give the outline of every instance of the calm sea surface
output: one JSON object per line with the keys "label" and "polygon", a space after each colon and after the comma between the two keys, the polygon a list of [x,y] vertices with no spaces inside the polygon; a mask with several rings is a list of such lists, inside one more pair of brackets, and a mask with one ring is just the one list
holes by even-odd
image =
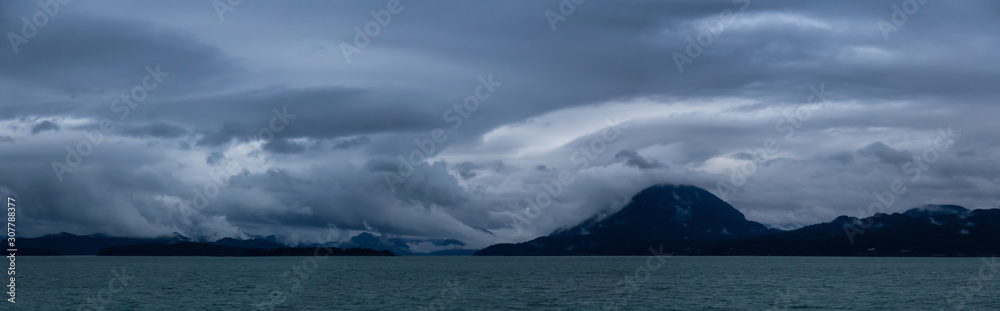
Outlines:
{"label": "calm sea surface", "polygon": [[356,310],[601,310],[617,308],[623,310],[1000,310],[1000,266],[993,258],[824,258],[800,257],[354,257],[217,258],[207,257],[18,257],[17,262],[16,304],[4,303],[0,310],[273,310]]}

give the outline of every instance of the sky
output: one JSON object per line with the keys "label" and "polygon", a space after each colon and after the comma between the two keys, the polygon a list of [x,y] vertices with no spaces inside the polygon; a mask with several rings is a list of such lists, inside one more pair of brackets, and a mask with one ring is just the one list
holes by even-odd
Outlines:
{"label": "sky", "polygon": [[726,200],[750,219],[783,230],[828,221],[842,215],[865,217],[877,212],[899,212],[926,204],[958,204],[971,209],[1000,206],[999,88],[1000,3],[993,1],[581,1],[147,1],[42,1],[0,1],[0,104],[0,191],[17,198],[19,235],[34,236],[61,232],[151,237],[176,233],[206,239],[275,234],[290,243],[341,241],[361,232],[416,239],[458,238],[472,248],[527,240],[621,209],[635,193],[654,184],[689,184],[705,188]]}

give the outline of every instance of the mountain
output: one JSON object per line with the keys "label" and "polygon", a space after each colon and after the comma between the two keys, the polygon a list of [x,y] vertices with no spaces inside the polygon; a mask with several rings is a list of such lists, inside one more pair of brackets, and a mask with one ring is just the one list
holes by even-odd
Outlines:
{"label": "mountain", "polygon": [[251,237],[251,239],[258,239],[281,244],[278,241],[278,237],[275,235],[262,236],[256,235],[252,235],[244,233],[246,235]]}
{"label": "mountain", "polygon": [[333,247],[327,248],[307,248],[299,247],[295,248],[287,247],[272,249],[249,249],[217,245],[212,243],[181,242],[172,244],[163,244],[155,243],[134,245],[101,249],[96,255],[101,256],[225,256],[229,257],[234,256],[341,256],[397,256],[391,252],[360,248],[342,249]]}
{"label": "mountain", "polygon": [[910,209],[903,213],[904,215],[912,217],[923,217],[947,215],[960,215],[967,214],[971,211],[961,206],[951,205],[924,205],[926,206]]}
{"label": "mountain", "polygon": [[880,214],[862,219],[842,216],[831,222],[818,224],[771,235],[709,246],[693,255],[783,255],[806,256],[994,256],[1000,252],[1000,209],[970,210],[955,205],[930,205],[912,209],[902,213]]}
{"label": "mountain", "polygon": [[893,214],[879,214],[861,219],[841,215],[832,221],[788,231],[768,229],[757,223],[746,220],[743,214],[705,190],[691,186],[657,185],[641,191],[620,211],[604,219],[595,217],[578,225],[523,243],[494,245],[479,251],[475,255],[649,255],[649,248],[663,246],[664,252],[680,255],[841,256],[994,256],[1000,252],[1000,209],[971,210],[955,205],[928,205]]}
{"label": "mountain", "polygon": [[[16,241],[19,249],[19,254],[31,256],[48,255],[97,255],[100,250],[109,248],[142,245],[168,245],[194,242],[193,240],[177,233],[157,238],[141,238],[113,237],[101,234],[85,235],[78,235],[63,233],[46,235],[38,238],[21,238]],[[262,239],[243,240],[224,238],[211,243],[212,245],[224,247],[231,247],[244,250],[249,249],[263,249],[268,250],[289,247],[282,244]]]}
{"label": "mountain", "polygon": [[242,248],[216,245],[210,243],[182,242],[181,243],[169,244],[154,243],[104,248],[98,251],[97,256],[240,256],[246,253],[247,249]]}
{"label": "mountain", "polygon": [[[213,242],[203,243],[176,233],[166,236],[154,238],[139,238],[113,237],[101,234],[85,235],[76,235],[64,232],[35,238],[21,238],[17,240],[19,254],[29,256],[84,255],[99,255],[99,251],[106,250],[118,255],[141,254],[152,256],[185,256],[189,254],[201,254],[201,256],[238,256],[251,249],[269,251],[289,248],[289,246],[279,243],[276,236],[253,236],[248,240],[229,238],[223,238]],[[393,238],[382,236],[376,236],[370,233],[362,233],[341,244],[332,243],[305,245],[299,245],[308,248],[336,246],[348,255],[365,254],[359,251],[350,252],[351,249],[366,249],[376,252],[409,255],[471,255],[475,250],[460,249],[466,244],[456,239],[434,239],[428,240]],[[428,253],[411,251],[410,246],[422,243],[427,243],[440,250]]]}
{"label": "mountain", "polygon": [[165,244],[190,241],[190,239],[179,234],[175,233],[171,235],[157,238],[136,238],[112,237],[100,234],[81,236],[63,232],[64,233],[46,235],[38,238],[18,238],[17,243],[20,250],[31,250],[31,253],[22,253],[26,255],[96,255],[99,250],[104,248],[111,247],[153,243]]}
{"label": "mountain", "polygon": [[417,255],[440,256],[470,256],[475,254],[475,252],[480,251],[477,249],[452,249],[448,250],[444,250],[434,251],[429,253],[423,254],[410,254],[413,255]]}
{"label": "mountain", "polygon": [[243,256],[330,256],[398,256],[387,250],[376,250],[365,248],[355,248],[343,249],[335,247],[296,247],[294,248],[285,248],[270,250],[255,249],[247,250]]}
{"label": "mountain", "polygon": [[224,238],[212,243],[213,245],[222,246],[234,247],[246,249],[260,249],[269,250],[288,247],[288,246],[268,240],[257,238],[249,240],[242,240],[230,238]]}
{"label": "mountain", "polygon": [[167,236],[152,238],[113,237],[100,234],[82,236],[68,233],[52,234],[36,238],[17,239],[18,254],[32,256],[53,255],[236,256],[282,256],[303,254],[319,247],[335,247],[347,255],[397,254],[409,255],[648,255],[650,246],[676,255],[885,256],[992,256],[1000,252],[1000,209],[971,210],[955,205],[927,205],[892,214],[880,214],[860,219],[843,215],[830,222],[816,224],[789,231],[771,229],[747,219],[735,208],[702,188],[680,185],[658,185],[642,190],[621,210],[609,216],[597,215],[573,227],[557,230],[549,235],[523,243],[494,245],[478,251],[463,249],[467,244],[455,239],[409,239],[362,233],[343,243],[291,248],[279,243],[276,236],[254,236],[249,240],[226,238],[207,243],[196,243],[192,239],[176,233]]}
{"label": "mountain", "polygon": [[756,237],[779,232],[752,221],[748,221],[743,214],[708,191],[693,186],[675,185],[656,185],[641,191],[622,210],[604,219],[594,217],[574,227],[554,232],[550,235],[522,243],[493,245],[474,254],[479,255],[638,255],[649,254],[649,248],[662,246],[665,252],[689,252],[701,245]]}
{"label": "mountain", "polygon": [[[353,237],[348,241],[338,245],[343,248],[351,248],[356,247],[390,251],[397,254],[404,255],[435,255],[439,256],[454,255],[470,255],[477,250],[460,249],[467,244],[461,241],[453,239],[419,239],[389,238],[384,235],[379,236],[366,232],[364,232]],[[427,243],[436,248],[445,248],[445,249],[428,253],[418,252],[411,249],[411,245],[419,244]]]}

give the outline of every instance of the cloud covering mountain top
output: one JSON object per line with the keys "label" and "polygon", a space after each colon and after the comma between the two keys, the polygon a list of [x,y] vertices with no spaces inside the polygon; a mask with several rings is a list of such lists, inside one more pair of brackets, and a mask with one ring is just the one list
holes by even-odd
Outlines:
{"label": "cloud covering mountain top", "polygon": [[[841,215],[865,217],[875,201],[890,212],[930,204],[956,204],[971,208],[992,208],[1000,202],[1000,147],[997,97],[1000,6],[997,2],[840,1],[836,3],[739,1],[510,1],[229,3],[222,0],[213,2],[148,1],[144,2],[0,2],[0,29],[11,44],[0,49],[0,191],[18,196],[22,233],[31,236],[60,232],[158,237],[172,232],[211,238],[277,234],[295,240],[323,243],[333,227],[344,240],[363,231],[402,237],[461,240],[471,247],[530,239],[621,208],[638,191],[656,183],[691,184],[713,191],[754,221],[782,228],[827,221]],[[883,194],[896,188],[891,205]]]}

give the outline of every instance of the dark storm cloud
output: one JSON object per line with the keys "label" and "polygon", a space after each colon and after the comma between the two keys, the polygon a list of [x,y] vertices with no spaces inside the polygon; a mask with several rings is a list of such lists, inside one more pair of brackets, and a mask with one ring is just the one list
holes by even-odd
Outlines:
{"label": "dark storm cloud", "polygon": [[838,162],[842,164],[849,164],[853,162],[854,162],[854,155],[850,152],[839,152],[841,153],[837,153],[830,156],[830,159]]}
{"label": "dark storm cloud", "polygon": [[472,171],[480,168],[480,167],[471,162],[464,162],[457,165],[456,167],[461,177],[466,180],[476,177],[476,173]]}
{"label": "dark storm cloud", "polygon": [[506,165],[503,161],[499,160],[498,160],[491,163],[490,164],[490,168],[495,172],[501,174],[505,174],[509,173],[509,172]]}
{"label": "dark storm cloud", "polygon": [[334,146],[334,148],[339,149],[349,149],[366,144],[371,140],[366,136],[356,138],[348,139],[341,141],[337,142]]}
{"label": "dark storm cloud", "polygon": [[225,157],[223,153],[219,152],[213,152],[213,153],[206,157],[206,163],[211,166],[214,166],[220,163]]}
{"label": "dark storm cloud", "polygon": [[158,123],[135,126],[124,131],[125,135],[136,137],[172,138],[176,138],[187,134],[187,130],[179,126],[167,123],[156,122]]}
{"label": "dark storm cloud", "polygon": [[[422,98],[415,94],[401,94],[394,92],[375,94],[369,90],[338,88],[317,89],[288,89],[278,88],[218,97],[174,101],[147,108],[150,117],[174,119],[198,128],[203,137],[198,143],[207,146],[218,146],[234,140],[245,141],[260,134],[261,130],[269,127],[272,119],[279,115],[288,115],[291,123],[281,131],[280,135],[288,138],[309,137],[326,139],[358,134],[400,131],[417,131],[442,125],[440,110],[421,108],[421,105],[408,105],[408,101],[423,103],[439,103],[432,99]],[[364,138],[357,138],[354,142],[344,146],[358,145],[364,142]],[[197,110],[199,114],[190,114]]]}
{"label": "dark storm cloud", "polygon": [[299,153],[305,151],[305,146],[285,139],[275,139],[269,141],[263,145],[263,149],[270,152],[279,153]]}
{"label": "dark storm cloud", "polygon": [[897,150],[890,147],[881,142],[874,142],[863,148],[858,150],[858,154],[865,156],[872,157],[883,163],[898,165],[911,161],[913,156],[910,152]]}
{"label": "dark storm cloud", "polygon": [[[164,84],[175,92],[210,91],[203,85],[229,82],[224,77],[234,73],[233,61],[213,47],[197,41],[187,34],[144,23],[66,14],[39,31],[39,35],[23,48],[27,51],[15,55],[10,49],[0,50],[0,63],[5,69],[0,75],[8,85],[26,89],[47,89],[57,93],[73,89],[73,95],[50,99],[46,103],[16,102],[4,106],[11,115],[63,115],[108,117],[112,100],[142,83],[147,67],[160,68],[171,75]],[[0,25],[7,29],[13,29],[20,20],[5,19]],[[159,90],[157,95],[164,97],[165,90]]]}
{"label": "dark storm cloud", "polygon": [[644,158],[640,156],[637,152],[629,150],[623,150],[615,155],[615,159],[625,159],[625,165],[628,166],[646,170],[647,169],[651,169],[662,168],[667,167],[656,160],[651,161]]}
{"label": "dark storm cloud", "polygon": [[46,131],[57,131],[61,128],[57,124],[49,120],[45,120],[36,124],[31,127],[31,133],[34,135]]}
{"label": "dark storm cloud", "polygon": [[974,157],[975,155],[975,150],[973,149],[968,149],[957,153],[956,155],[962,157]]}
{"label": "dark storm cloud", "polygon": [[203,133],[202,138],[198,140],[198,145],[217,146],[228,143],[234,139],[239,138],[246,140],[246,137],[254,136],[242,122],[226,122],[221,124],[220,128],[216,131]]}
{"label": "dark storm cloud", "polygon": [[[639,1],[582,3],[552,30],[545,10],[559,10],[560,1],[403,2],[404,10],[347,63],[341,50],[382,4],[362,2],[258,3],[239,6],[221,22],[212,7],[167,1],[67,4],[16,53],[6,44],[0,48],[0,156],[0,185],[38,207],[26,212],[27,235],[57,232],[153,235],[175,232],[206,237],[269,233],[299,240],[327,227],[408,236],[460,239],[473,246],[531,238],[623,206],[632,194],[654,183],[691,183],[709,189],[749,162],[758,168],[728,200],[754,221],[793,227],[832,219],[872,200],[871,192],[909,174],[901,167],[916,157],[931,157],[938,130],[952,128],[958,135],[912,183],[896,210],[930,202],[993,208],[998,200],[1000,142],[995,136],[1000,63],[996,62],[1000,5],[994,2],[928,3],[885,38],[876,24],[891,17],[893,2],[761,2],[705,1]],[[523,232],[514,231],[513,216],[564,169],[577,177]],[[126,115],[112,109],[115,101],[142,84],[150,66],[170,74]],[[0,2],[0,32],[21,33],[22,18],[40,10],[34,2]],[[67,161],[67,149],[88,144],[95,146],[60,183],[51,163]],[[216,185],[220,192],[201,209],[186,203]],[[620,117],[628,127],[612,139],[605,132],[606,120]],[[680,73],[673,53],[687,54],[699,50]],[[103,118],[113,121],[114,130],[96,136]],[[286,23],[273,12],[296,17],[297,23]],[[724,9],[733,17],[718,27]],[[770,139],[776,143],[773,151],[762,151]],[[690,45],[703,37],[711,44]],[[485,94],[483,80],[493,81]]]}

